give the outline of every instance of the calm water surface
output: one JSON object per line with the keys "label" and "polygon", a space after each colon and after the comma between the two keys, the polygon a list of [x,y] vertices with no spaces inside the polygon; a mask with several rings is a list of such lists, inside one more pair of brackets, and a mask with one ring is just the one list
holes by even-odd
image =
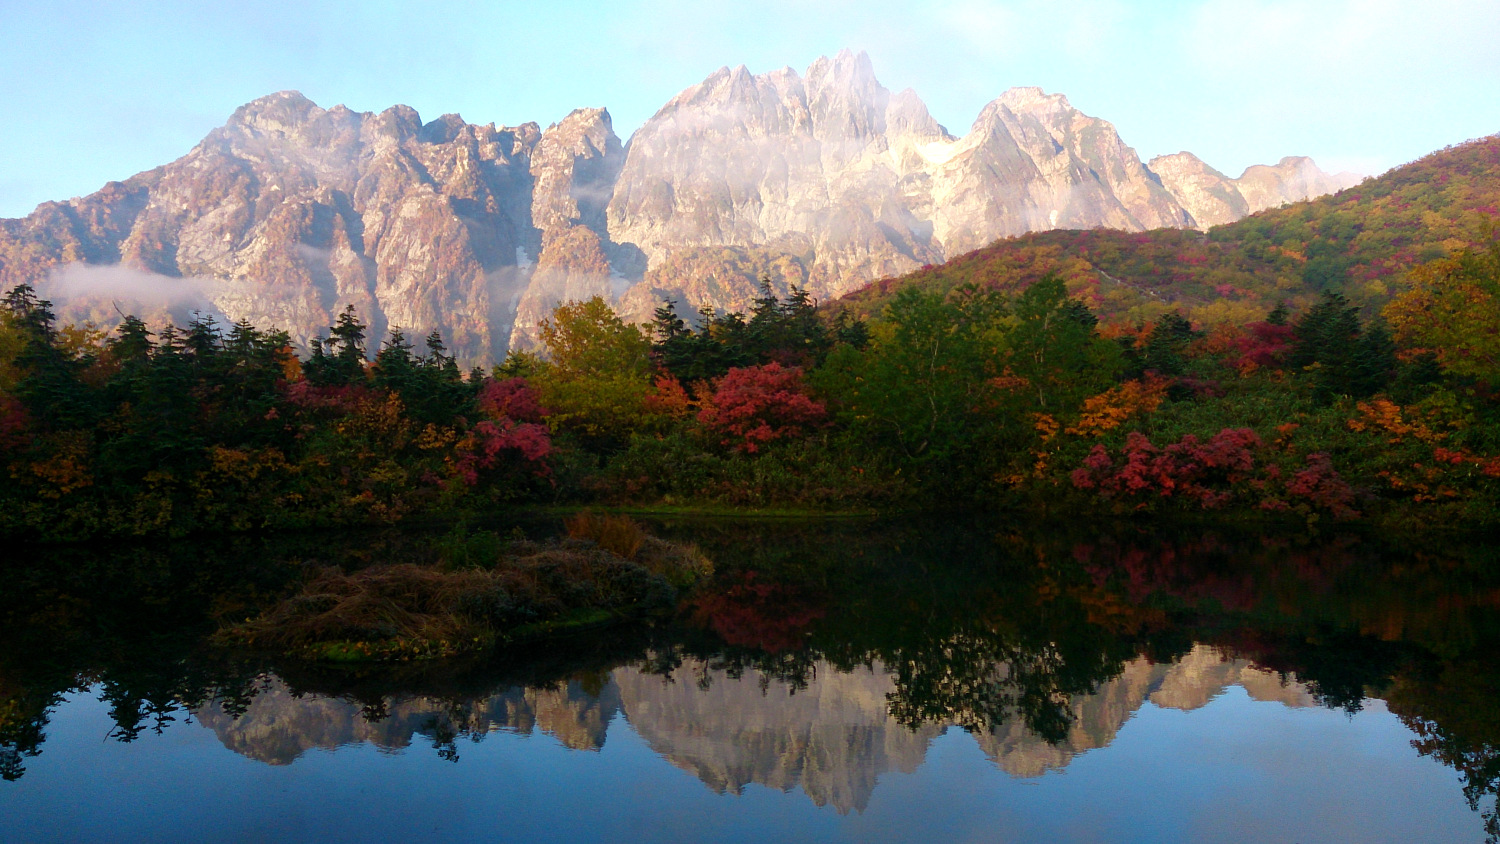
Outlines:
{"label": "calm water surface", "polygon": [[398,840],[447,839],[597,841],[1485,841],[1500,767],[1498,565],[1483,543],[1435,550],[1360,537],[1267,537],[1207,531],[1169,538],[1121,527],[1028,534],[1007,526],[842,524],[817,526],[701,523],[658,525],[659,531],[698,542],[719,565],[713,584],[684,599],[676,618],[566,640],[464,664],[337,671],[212,650],[202,640],[215,623],[266,600],[309,556],[332,562],[405,558],[431,538],[398,534],[37,553],[0,600],[0,841]]}

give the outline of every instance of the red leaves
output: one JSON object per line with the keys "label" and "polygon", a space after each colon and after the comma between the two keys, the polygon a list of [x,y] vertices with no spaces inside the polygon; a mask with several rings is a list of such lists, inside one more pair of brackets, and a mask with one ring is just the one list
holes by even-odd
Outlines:
{"label": "red leaves", "polygon": [[1358,515],[1352,506],[1354,499],[1354,492],[1333,469],[1328,454],[1316,453],[1306,456],[1306,468],[1295,473],[1286,488],[1289,495],[1303,498],[1315,505],[1331,511],[1339,518],[1349,518]]}
{"label": "red leaves", "polygon": [[536,476],[547,476],[551,469],[544,461],[552,450],[549,432],[545,425],[534,423],[517,423],[509,419],[502,419],[498,422],[480,421],[457,446],[452,464],[454,474],[466,485],[473,486],[478,483],[480,470],[495,469],[509,456],[519,456]]}
{"label": "red leaves", "polygon": [[646,395],[645,404],[649,411],[674,418],[678,418],[686,415],[691,405],[691,400],[678,378],[669,374],[658,374],[654,380],[652,392]]}
{"label": "red leaves", "polygon": [[306,410],[332,410],[351,413],[369,394],[368,390],[358,385],[332,386],[317,386],[305,380],[285,382],[283,392],[287,401],[294,406]]}
{"label": "red leaves", "polygon": [[544,459],[551,451],[550,437],[546,427],[535,423],[515,423],[508,419],[498,423],[483,421],[476,425],[473,432],[479,444],[478,451],[486,461],[493,461],[501,451],[516,448],[527,461],[535,462]]}
{"label": "red leaves", "polygon": [[1328,454],[1308,454],[1304,467],[1283,483],[1281,470],[1275,465],[1257,466],[1257,454],[1266,450],[1265,444],[1250,428],[1224,429],[1206,442],[1188,434],[1178,442],[1159,449],[1138,431],[1129,434],[1118,463],[1101,444],[1095,447],[1070,477],[1075,488],[1095,491],[1103,498],[1141,499],[1147,496],[1188,499],[1203,509],[1221,509],[1241,494],[1262,498],[1255,506],[1268,510],[1288,509],[1287,502],[1271,494],[1279,488],[1284,496],[1331,512],[1340,519],[1358,516],[1352,506],[1356,493],[1332,467]]}
{"label": "red leaves", "polygon": [[517,377],[504,379],[487,379],[481,388],[477,398],[480,409],[490,419],[509,419],[516,422],[533,423],[541,422],[550,412],[541,405],[536,393],[524,378]]}
{"label": "red leaves", "polygon": [[1279,325],[1263,322],[1248,325],[1249,333],[1236,339],[1235,346],[1238,353],[1238,360],[1235,365],[1241,370],[1257,368],[1278,368],[1282,365],[1293,340],[1293,328],[1288,325]]}
{"label": "red leaves", "polygon": [[550,474],[550,468],[544,461],[552,452],[550,433],[543,421],[549,413],[525,379],[517,377],[504,379],[486,379],[477,396],[478,407],[488,419],[478,422],[457,445],[451,471],[465,484],[472,487],[478,483],[481,470],[490,470],[517,459],[533,474],[542,478]]}
{"label": "red leaves", "polygon": [[31,418],[24,404],[18,399],[9,395],[0,394],[0,451],[8,451],[19,448],[32,440],[29,431]]}
{"label": "red leaves", "polygon": [[802,435],[807,429],[822,426],[827,418],[826,405],[808,396],[799,367],[784,367],[775,362],[761,366],[730,369],[727,375],[716,381],[714,394],[699,414],[699,421],[710,430],[723,435],[723,443],[746,453],[755,453],[765,444],[778,440]]}

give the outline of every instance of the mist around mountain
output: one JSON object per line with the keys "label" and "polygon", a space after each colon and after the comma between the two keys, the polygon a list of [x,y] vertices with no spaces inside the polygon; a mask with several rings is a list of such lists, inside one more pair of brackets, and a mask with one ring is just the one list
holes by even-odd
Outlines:
{"label": "mist around mountain", "polygon": [[863,52],[816,60],[802,75],[788,68],[758,75],[725,67],[676,96],[623,143],[604,108],[579,109],[552,127],[472,125],[453,113],[426,122],[405,105],[374,113],[320,107],[293,91],[249,102],[182,158],[77,199],[45,203],[26,218],[0,221],[0,287],[30,282],[62,305],[63,320],[114,325],[121,311],[182,322],[195,311],[287,331],[301,349],[350,304],[377,338],[396,328],[415,338],[437,330],[463,365],[500,360],[508,349],[535,346],[538,325],[559,302],[604,296],[631,320],[646,321],[663,299],[675,299],[683,311],[744,309],[764,277],[782,294],[795,284],[821,300],[979,248],[998,238],[1042,230],[1202,228],[1351,185],[1356,177],[1324,174],[1307,158],[1289,158],[1230,179],[1185,152],[1143,163],[1109,123],[1074,110],[1065,97],[1035,88],[1013,88],[988,105],[961,137],[935,122],[915,92],[885,90]]}

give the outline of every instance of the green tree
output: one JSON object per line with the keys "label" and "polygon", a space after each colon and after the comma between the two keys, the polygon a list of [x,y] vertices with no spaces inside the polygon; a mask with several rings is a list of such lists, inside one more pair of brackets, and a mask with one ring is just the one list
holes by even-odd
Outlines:
{"label": "green tree", "polygon": [[833,351],[815,381],[833,398],[843,421],[866,446],[879,449],[925,477],[946,476],[958,484],[972,479],[973,457],[984,451],[992,419],[981,411],[993,395],[988,380],[995,376],[1004,327],[1005,303],[997,293],[970,288],[949,297],[913,286],[900,291],[887,307],[865,351],[844,344]]}
{"label": "green tree", "polygon": [[648,422],[646,398],[651,389],[651,344],[644,330],[623,322],[600,296],[585,301],[561,304],[541,325],[541,337],[548,363],[531,377],[544,405],[551,411],[548,421],[554,431],[570,433],[591,448],[607,452],[622,446],[632,433]]}
{"label": "green tree", "polygon": [[1060,278],[1049,276],[1028,287],[1016,300],[1014,307],[1014,324],[1006,337],[1004,362],[1011,375],[1026,379],[1038,411],[1052,413],[1068,408],[1112,382],[1121,364],[1118,348],[1099,338],[1096,331],[1097,319],[1082,304],[1068,298],[1066,289]]}

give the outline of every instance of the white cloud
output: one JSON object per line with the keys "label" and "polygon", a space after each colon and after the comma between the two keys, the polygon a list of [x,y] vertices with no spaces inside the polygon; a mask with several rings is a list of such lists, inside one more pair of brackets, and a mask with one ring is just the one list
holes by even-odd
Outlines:
{"label": "white cloud", "polygon": [[250,283],[210,278],[171,277],[119,265],[98,265],[71,263],[58,268],[38,286],[38,295],[54,301],[61,316],[82,307],[96,311],[101,307],[109,307],[117,315],[155,315],[165,313],[179,320],[197,312],[223,319],[225,315],[215,303],[217,298],[251,290]]}

